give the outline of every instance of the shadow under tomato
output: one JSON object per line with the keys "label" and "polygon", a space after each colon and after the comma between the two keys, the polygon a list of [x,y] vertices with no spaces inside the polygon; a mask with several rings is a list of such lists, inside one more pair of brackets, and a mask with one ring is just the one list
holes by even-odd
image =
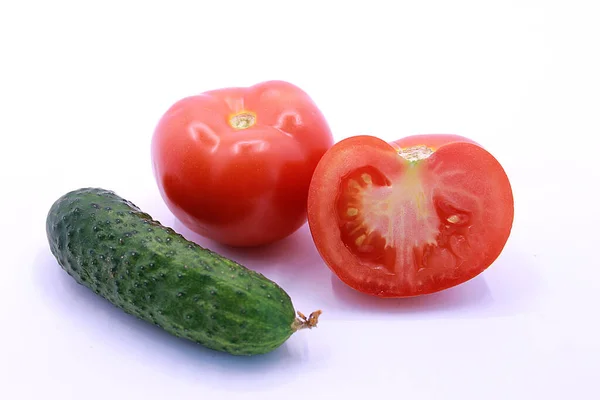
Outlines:
{"label": "shadow under tomato", "polygon": [[[55,318],[57,324],[62,323],[65,330],[73,329],[73,335],[84,335],[90,343],[97,343],[113,351],[121,357],[129,357],[145,364],[152,363],[156,369],[164,369],[166,374],[176,374],[209,385],[227,380],[233,382],[229,388],[233,391],[261,390],[277,383],[283,384],[299,374],[288,372],[300,368],[307,359],[301,354],[302,350],[285,343],[277,349],[267,354],[251,356],[236,356],[209,349],[186,339],[179,338],[150,323],[126,313],[86,287],[79,284],[63,270],[49,251],[45,249],[38,253],[33,262],[32,282],[37,288],[47,312]],[[274,375],[281,376],[279,380],[270,379]]]}

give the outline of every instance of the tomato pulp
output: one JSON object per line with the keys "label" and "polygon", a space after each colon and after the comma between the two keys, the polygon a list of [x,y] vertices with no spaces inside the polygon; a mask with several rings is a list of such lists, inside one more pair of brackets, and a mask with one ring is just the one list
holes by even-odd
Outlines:
{"label": "tomato pulp", "polygon": [[152,164],[160,192],[169,209],[185,226],[201,235],[231,246],[253,246],[267,244],[288,236],[305,223],[308,189],[313,172],[320,158],[334,144],[331,131],[323,115],[309,96],[296,86],[284,81],[267,81],[248,87],[237,87],[218,89],[181,99],[169,108],[159,121],[152,139]]}
{"label": "tomato pulp", "polygon": [[309,191],[308,204],[308,222],[316,247],[327,265],[346,284],[361,292],[382,297],[405,297],[431,293],[452,287],[471,279],[489,267],[501,253],[510,235],[514,213],[513,195],[509,179],[499,162],[477,143],[458,135],[433,134],[412,136],[390,143],[372,136],[355,136],[338,142],[322,158],[315,171]]}

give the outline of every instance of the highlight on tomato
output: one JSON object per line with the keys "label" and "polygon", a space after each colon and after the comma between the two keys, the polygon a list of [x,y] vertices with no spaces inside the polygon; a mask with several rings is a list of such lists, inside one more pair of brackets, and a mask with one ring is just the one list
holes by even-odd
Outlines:
{"label": "highlight on tomato", "polygon": [[151,149],[153,170],[161,195],[171,212],[190,230],[224,244],[234,246],[257,246],[271,243],[290,235],[305,223],[308,191],[311,178],[318,161],[333,144],[333,137],[324,115],[305,91],[286,81],[267,81],[248,87],[233,87],[212,90],[182,99],[171,106],[160,119],[153,135]]}
{"label": "highlight on tomato", "polygon": [[327,265],[343,282],[359,292],[381,297],[409,297],[437,292],[460,284],[482,273],[499,257],[510,235],[514,216],[513,194],[507,174],[494,156],[472,140],[458,135],[432,134],[411,136],[389,143],[375,137],[366,135],[347,138],[332,146],[318,164],[310,186],[308,200],[308,224],[317,249]]}

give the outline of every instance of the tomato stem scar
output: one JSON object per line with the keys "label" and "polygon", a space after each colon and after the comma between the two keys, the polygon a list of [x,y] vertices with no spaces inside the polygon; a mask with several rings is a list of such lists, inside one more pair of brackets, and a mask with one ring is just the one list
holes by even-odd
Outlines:
{"label": "tomato stem scar", "polygon": [[411,162],[415,162],[427,158],[435,152],[433,150],[425,145],[417,145],[412,147],[402,148],[398,149],[398,154],[405,159]]}
{"label": "tomato stem scar", "polygon": [[230,117],[229,122],[230,126],[236,129],[240,130],[249,128],[254,125],[255,125],[256,121],[256,114],[251,112],[245,111],[234,115]]}

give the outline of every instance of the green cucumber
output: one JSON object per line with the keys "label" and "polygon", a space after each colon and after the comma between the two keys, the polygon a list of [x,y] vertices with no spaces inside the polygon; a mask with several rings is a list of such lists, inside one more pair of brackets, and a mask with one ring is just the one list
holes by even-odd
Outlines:
{"label": "green cucumber", "polygon": [[118,196],[112,191],[99,188],[83,188],[64,194],[50,207],[46,222],[46,231],[50,249],[60,266],[80,284],[86,286],[124,311],[156,325],[176,336],[189,339],[209,348],[237,355],[250,355],[266,353],[279,347],[297,330],[316,326],[319,310],[307,318],[299,312],[297,317],[290,297],[281,287],[261,274],[186,239],[171,228],[164,226],[131,202]]}

